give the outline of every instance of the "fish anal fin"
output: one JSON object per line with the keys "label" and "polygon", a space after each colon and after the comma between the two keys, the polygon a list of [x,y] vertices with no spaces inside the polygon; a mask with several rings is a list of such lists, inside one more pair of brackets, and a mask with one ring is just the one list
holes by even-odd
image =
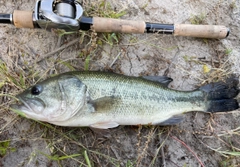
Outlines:
{"label": "fish anal fin", "polygon": [[90,128],[94,133],[100,137],[104,137],[109,138],[111,137],[111,130],[107,129],[102,129],[90,127]]}
{"label": "fish anal fin", "polygon": [[115,122],[110,122],[112,121],[108,122],[101,122],[90,125],[90,128],[99,129],[105,129],[114,128],[119,126],[119,124]]}
{"label": "fish anal fin", "polygon": [[142,76],[143,79],[144,77],[144,79],[160,83],[162,85],[167,87],[169,84],[169,83],[173,81],[173,79],[169,77],[165,76]]}
{"label": "fish anal fin", "polygon": [[103,97],[93,100],[92,100],[87,103],[90,103],[94,108],[96,112],[106,112],[107,110],[111,110],[114,106],[114,105],[119,103],[120,99],[120,98],[112,96],[105,96],[107,97]]}
{"label": "fish anal fin", "polygon": [[155,124],[157,125],[164,126],[171,125],[175,125],[181,122],[182,120],[183,122],[183,118],[184,119],[182,115],[174,115],[174,116],[162,122]]}

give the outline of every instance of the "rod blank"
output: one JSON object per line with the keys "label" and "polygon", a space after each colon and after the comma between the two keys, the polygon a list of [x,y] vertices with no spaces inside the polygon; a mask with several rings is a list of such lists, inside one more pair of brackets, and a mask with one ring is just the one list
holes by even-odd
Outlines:
{"label": "rod blank", "polygon": [[0,14],[0,23],[7,24],[11,24],[12,14]]}

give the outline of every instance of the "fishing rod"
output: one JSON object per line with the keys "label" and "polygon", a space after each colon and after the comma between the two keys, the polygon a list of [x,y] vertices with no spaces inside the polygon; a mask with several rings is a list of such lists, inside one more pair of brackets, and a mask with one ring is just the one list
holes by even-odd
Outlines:
{"label": "fishing rod", "polygon": [[88,30],[92,29],[96,32],[110,32],[133,33],[137,33],[139,34],[148,33],[171,34],[175,36],[184,36],[204,38],[215,38],[219,39],[226,38],[229,34],[230,30],[226,27],[221,25],[203,25],[181,24],[167,24],[153,23],[141,21],[126,20],[120,19],[116,19],[96,17],[87,17],[83,16],[83,9],[81,5],[78,1],[74,0],[37,0],[34,11],[24,11],[16,10],[11,14],[0,14],[0,23],[7,24],[12,24],[18,28],[40,28],[48,30],[55,29],[64,29],[65,31],[69,31]]}

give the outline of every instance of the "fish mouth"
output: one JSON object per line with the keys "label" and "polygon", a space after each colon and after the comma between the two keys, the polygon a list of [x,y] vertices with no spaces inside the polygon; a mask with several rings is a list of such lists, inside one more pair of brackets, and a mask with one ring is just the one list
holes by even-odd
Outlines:
{"label": "fish mouth", "polygon": [[38,111],[38,107],[37,110],[32,107],[36,104],[40,104],[43,108],[44,110],[45,106],[42,100],[37,98],[38,99],[34,98],[33,99],[27,98],[23,98],[19,96],[16,96],[18,100],[18,102],[19,103],[10,105],[10,107],[14,112],[18,113],[18,114],[28,118],[38,118],[40,113],[42,112],[42,109]]}
{"label": "fish mouth", "polygon": [[27,108],[23,105],[15,104],[11,104],[10,106],[10,110],[11,110],[20,115],[24,117],[29,117],[25,114],[27,113],[25,112]]}
{"label": "fish mouth", "polygon": [[24,107],[28,109],[29,111],[33,111],[33,109],[27,104],[29,103],[24,102],[26,101],[21,98],[22,97],[17,96],[18,100],[23,104],[18,104],[17,106],[21,108]]}

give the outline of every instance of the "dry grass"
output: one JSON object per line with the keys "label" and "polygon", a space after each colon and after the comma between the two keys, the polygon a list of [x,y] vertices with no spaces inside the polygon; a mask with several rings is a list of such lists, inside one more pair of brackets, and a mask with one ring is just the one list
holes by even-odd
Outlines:
{"label": "dry grass", "polygon": [[[168,52],[175,50],[178,46],[167,47],[154,44],[160,37],[154,34],[144,39],[140,40],[134,36],[128,35],[129,43],[119,45],[123,37],[123,34],[98,34],[91,32],[80,32],[76,35],[80,37],[71,43],[67,43],[57,48],[50,53],[44,55],[40,58],[34,59],[32,63],[27,62],[32,54],[28,49],[22,46],[18,46],[18,41],[10,41],[8,45],[14,45],[17,49],[10,52],[19,56],[9,56],[5,62],[0,60],[0,142],[0,157],[4,157],[20,148],[26,146],[22,143],[29,141],[46,145],[47,152],[40,150],[33,150],[30,157],[26,160],[29,164],[33,162],[38,165],[37,157],[41,155],[45,157],[51,162],[56,162],[58,166],[65,166],[70,162],[79,166],[84,166],[88,167],[95,166],[103,166],[103,164],[110,166],[124,166],[128,167],[149,165],[154,166],[170,159],[164,156],[168,154],[168,150],[164,148],[166,140],[170,140],[168,136],[173,136],[172,126],[164,128],[160,127],[127,127],[115,131],[111,131],[111,135],[107,138],[94,133],[89,128],[65,128],[51,125],[46,123],[36,122],[19,117],[15,114],[9,111],[9,105],[15,100],[14,96],[36,82],[45,78],[53,74],[61,72],[62,68],[69,70],[74,70],[79,69],[86,70],[90,70],[94,68],[92,63],[98,60],[97,53],[104,45],[108,45],[112,47],[119,47],[126,48],[130,46],[135,47],[141,45],[145,45],[149,47]],[[239,143],[238,139],[240,134],[239,128],[234,128],[224,129],[221,125],[210,122],[209,126],[206,125],[203,130],[196,134],[195,132],[185,132],[195,135],[201,145],[227,158],[221,162],[223,166],[232,165],[229,160],[239,156]],[[229,60],[226,58],[230,50],[226,49],[218,54],[218,58],[204,61],[197,58],[184,59],[187,64],[199,65],[203,69],[197,77],[190,72],[189,67],[172,62],[170,64],[176,66],[178,70],[191,77],[201,85],[209,82],[223,80],[232,75]],[[125,11],[116,12],[104,1],[99,1],[95,3],[83,2],[86,9],[85,15],[117,18],[125,14]],[[75,45],[85,45],[81,49],[78,56],[74,58],[62,59],[59,55],[69,47]],[[11,136],[5,135],[12,129],[16,129],[14,125],[18,126],[27,121],[30,127],[27,131],[20,131],[21,136]],[[207,145],[204,141],[205,137],[212,140],[218,140],[224,148],[217,148]],[[125,156],[127,148],[123,148],[122,142],[130,140],[129,138],[136,138],[131,140],[133,150],[129,151],[131,155]],[[59,35],[59,40],[63,41],[68,38],[66,32],[54,32]],[[201,24],[205,17],[192,18],[196,24]],[[47,62],[47,68],[41,68],[43,62]],[[187,147],[188,141],[183,141]],[[176,135],[181,135],[180,131]],[[109,70],[106,66],[105,70]],[[69,37],[72,38],[75,34]],[[129,159],[122,159],[126,157]]]}

